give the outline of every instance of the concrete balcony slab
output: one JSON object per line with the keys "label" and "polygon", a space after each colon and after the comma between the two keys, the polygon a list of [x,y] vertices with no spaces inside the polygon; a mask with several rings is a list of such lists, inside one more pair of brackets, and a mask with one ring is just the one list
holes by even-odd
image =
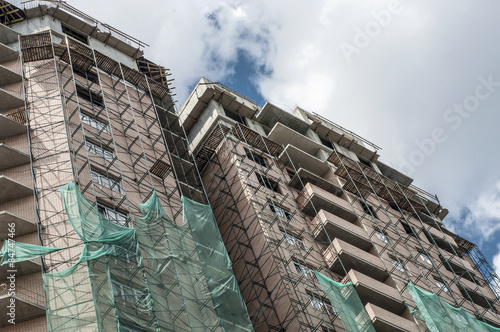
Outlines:
{"label": "concrete balcony slab", "polygon": [[403,313],[406,308],[397,289],[370,277],[355,270],[350,270],[348,273],[348,277],[353,284],[360,298],[365,306],[368,302],[398,315]]}
{"label": "concrete balcony slab", "polygon": [[4,203],[33,195],[33,189],[10,178],[4,175],[0,175],[0,203]]}
{"label": "concrete balcony slab", "polygon": [[0,63],[11,61],[15,60],[19,58],[19,52],[18,52],[12,48],[4,44],[0,43]]}
{"label": "concrete balcony slab", "polygon": [[418,327],[414,322],[392,313],[370,303],[369,303],[364,306],[371,320],[376,331],[393,332],[414,332],[419,331]]}
{"label": "concrete balcony slab", "polygon": [[22,81],[22,77],[20,74],[13,71],[1,65],[0,66],[0,86],[16,83]]}
{"label": "concrete balcony slab", "polygon": [[341,198],[336,196],[333,194],[310,183],[307,183],[297,199],[297,202],[300,209],[307,214],[313,216],[322,209],[348,221],[353,222],[357,220],[357,216],[352,210],[352,208],[348,202]]}
{"label": "concrete balcony slab", "polygon": [[24,100],[18,97],[7,91],[0,88],[0,100],[2,100],[2,103],[0,103],[0,111],[4,111],[24,106]]}
{"label": "concrete balcony slab", "polygon": [[340,239],[361,249],[367,251],[372,247],[372,244],[363,228],[347,221],[328,212],[321,210],[312,221],[313,229],[313,234],[316,240],[323,243],[327,242],[336,238]]}
{"label": "concrete balcony slab", "polygon": [[10,137],[27,133],[27,129],[26,125],[20,123],[2,114],[0,114],[0,139],[6,138]]}
{"label": "concrete balcony slab", "polygon": [[322,252],[330,270],[341,275],[346,275],[347,271],[354,269],[379,281],[383,281],[388,277],[388,273],[382,261],[379,257],[355,247],[339,239],[334,239],[330,245]]}
{"label": "concrete balcony slab", "polygon": [[24,165],[30,163],[30,157],[27,155],[0,142],[0,171],[14,167]]}
{"label": "concrete balcony slab", "polygon": [[320,188],[332,193],[337,196],[341,196],[343,192],[341,187],[328,180],[324,179],[324,178],[313,173],[303,168],[299,168],[295,174],[299,176],[294,176],[289,183],[289,185],[301,191],[308,182]]}
{"label": "concrete balcony slab", "polygon": [[[44,316],[46,312],[45,308],[39,304],[30,301],[28,297],[20,296],[11,296],[7,295],[0,295],[0,306],[5,309],[11,303],[11,299],[15,299],[15,322],[19,323],[40,317]],[[7,321],[11,318],[5,314],[0,315],[0,328],[13,325]]]}
{"label": "concrete balcony slab", "polygon": [[8,224],[15,223],[15,228],[16,230],[15,235],[16,237],[32,233],[37,231],[37,227],[35,223],[12,213],[7,211],[0,211],[0,240],[5,240],[8,236]]}

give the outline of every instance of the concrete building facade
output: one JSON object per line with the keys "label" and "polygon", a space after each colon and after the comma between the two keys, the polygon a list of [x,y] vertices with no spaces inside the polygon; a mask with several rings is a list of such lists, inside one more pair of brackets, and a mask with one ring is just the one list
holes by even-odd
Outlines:
{"label": "concrete building facade", "polygon": [[220,84],[202,78],[179,112],[221,232],[228,251],[255,329],[259,331],[366,331],[355,326],[348,326],[341,321],[339,311],[322,290],[313,271],[317,271],[342,284],[352,282],[376,331],[427,331],[426,323],[411,314],[416,305],[408,290],[408,282],[436,295],[453,306],[462,308],[477,318],[494,326],[499,326],[498,278],[475,245],[446,229],[442,222],[448,211],[442,207],[436,197],[412,185],[412,179],[379,160],[378,146],[321,116],[298,108],[290,113],[270,103],[261,108],[255,102]]}

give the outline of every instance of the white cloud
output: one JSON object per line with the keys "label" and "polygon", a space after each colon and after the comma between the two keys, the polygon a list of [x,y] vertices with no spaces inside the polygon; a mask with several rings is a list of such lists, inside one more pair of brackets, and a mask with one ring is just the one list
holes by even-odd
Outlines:
{"label": "white cloud", "polygon": [[[500,231],[500,182],[497,182],[492,189],[479,195],[476,200],[467,205],[468,212],[465,217],[461,219],[461,228],[471,234],[476,234],[481,236],[484,240],[488,241],[494,236],[498,236],[498,232]],[[500,256],[497,256],[498,261],[497,263],[500,268]]]}

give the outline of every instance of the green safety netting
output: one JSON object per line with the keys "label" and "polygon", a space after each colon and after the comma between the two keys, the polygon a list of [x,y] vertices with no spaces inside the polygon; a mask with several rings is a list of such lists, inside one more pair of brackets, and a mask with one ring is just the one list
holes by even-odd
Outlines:
{"label": "green safety netting", "polygon": [[347,332],[376,332],[369,317],[352,283],[343,284],[336,282],[316,271],[314,271],[323,291],[327,296],[338,315]]}
{"label": "green safety netting", "polygon": [[167,216],[155,191],[147,202],[138,206],[145,217],[136,219],[136,230],[118,225],[106,219],[87,201],[74,184],[70,183],[60,189],[69,221],[83,242],[64,248],[51,248],[19,243],[9,249],[7,241],[0,252],[2,265],[14,260],[18,262],[65,250],[82,250],[79,259],[73,265],[63,270],[43,275],[44,287],[46,295],[48,324],[49,331],[239,331],[254,331],[232,271],[230,262],[217,229],[210,207],[183,198],[184,223],[180,226],[175,225]]}
{"label": "green safety netting", "polygon": [[424,291],[410,282],[408,285],[409,292],[418,307],[412,314],[424,321],[431,332],[446,332],[465,331],[488,332],[500,332],[500,328],[494,327],[478,320],[463,309],[453,307],[445,301],[441,299],[435,294]]}

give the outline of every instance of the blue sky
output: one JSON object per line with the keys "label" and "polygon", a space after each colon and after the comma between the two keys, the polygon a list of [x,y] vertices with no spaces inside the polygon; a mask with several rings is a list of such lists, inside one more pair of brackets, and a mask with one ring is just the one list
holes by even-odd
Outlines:
{"label": "blue sky", "polygon": [[74,0],[70,4],[152,45],[146,51],[147,57],[173,70],[179,108],[201,76],[223,83],[255,100],[261,105],[267,100],[286,109],[292,109],[296,106],[321,114],[381,146],[381,159],[400,169],[408,171],[418,186],[438,195],[442,204],[451,211],[445,222],[449,228],[479,245],[496,270],[500,272],[500,153],[497,145],[500,140],[500,61],[500,22],[497,18],[500,2],[491,0],[389,1],[318,0],[313,2],[278,1],[157,1],[154,6],[138,6],[131,0],[96,2],[92,0]]}

